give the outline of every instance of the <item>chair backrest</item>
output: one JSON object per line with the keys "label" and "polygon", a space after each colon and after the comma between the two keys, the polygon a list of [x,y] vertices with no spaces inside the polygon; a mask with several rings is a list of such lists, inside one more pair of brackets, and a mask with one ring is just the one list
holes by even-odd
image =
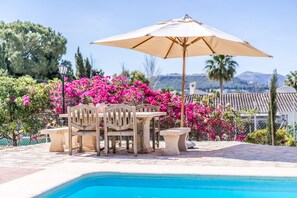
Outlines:
{"label": "chair backrest", "polygon": [[69,127],[73,127],[77,128],[81,130],[95,130],[98,124],[97,125],[97,120],[99,120],[98,112],[98,108],[89,106],[90,105],[77,105],[79,106],[69,107],[68,108],[68,121]]}
{"label": "chair backrest", "polygon": [[160,107],[159,106],[155,106],[150,104],[140,104],[142,105],[138,105],[136,108],[136,111],[139,112],[156,112],[160,111]]}
{"label": "chair backrest", "polygon": [[126,105],[122,104],[116,104],[112,105],[109,105],[105,106],[103,110],[104,120],[104,126],[112,129],[122,131],[122,130],[131,129],[135,129],[136,123],[136,108],[133,106]]}

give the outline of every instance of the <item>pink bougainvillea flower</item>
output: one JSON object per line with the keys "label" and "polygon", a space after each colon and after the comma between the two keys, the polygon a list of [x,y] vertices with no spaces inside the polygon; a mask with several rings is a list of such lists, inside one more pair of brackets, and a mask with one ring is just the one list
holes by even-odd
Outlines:
{"label": "pink bougainvillea flower", "polygon": [[23,96],[22,97],[23,101],[23,105],[26,106],[30,105],[30,97],[25,95]]}

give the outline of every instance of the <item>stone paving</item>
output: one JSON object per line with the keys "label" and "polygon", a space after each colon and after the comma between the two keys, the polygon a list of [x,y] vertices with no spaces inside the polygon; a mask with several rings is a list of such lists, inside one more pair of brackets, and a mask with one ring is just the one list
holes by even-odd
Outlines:
{"label": "stone paving", "polygon": [[[47,143],[36,145],[5,149],[6,150],[0,150],[0,167],[7,167],[30,168],[43,169],[61,163],[111,163],[116,164],[161,165],[204,166],[226,166],[249,167],[272,167],[297,168],[297,147],[281,147],[283,146],[274,147],[266,145],[257,145],[238,142],[196,142],[196,149],[192,149],[187,152],[182,152],[180,156],[162,156],[162,149],[157,150],[149,154],[139,154],[138,157],[134,157],[132,153],[121,152],[116,154],[110,154],[107,158],[102,152],[102,156],[96,156],[95,152],[77,153],[75,151],[73,156],[69,156],[68,152],[60,153],[48,152],[49,144]],[[164,146],[163,142],[160,147]]]}
{"label": "stone paving", "polygon": [[0,167],[0,184],[16,179],[22,177],[39,171],[43,169],[29,168],[21,168],[9,167],[11,168],[5,167]]}
{"label": "stone paving", "polygon": [[[60,153],[49,152],[49,144],[47,143],[36,145],[5,149],[0,151],[0,188],[1,196],[5,197],[9,197],[13,194],[19,197],[33,197],[84,174],[95,172],[111,172],[134,173],[161,174],[229,175],[256,176],[297,177],[297,147],[274,147],[266,145],[257,145],[238,142],[220,142],[196,142],[196,149],[192,149],[187,152],[182,152],[180,156],[163,156],[161,148],[149,154],[140,154],[135,158],[132,153],[122,152],[115,154],[111,154],[107,157],[103,155],[97,157],[95,152],[77,153],[75,152],[73,156],[69,156],[68,152]],[[164,149],[164,141],[160,146]]]}

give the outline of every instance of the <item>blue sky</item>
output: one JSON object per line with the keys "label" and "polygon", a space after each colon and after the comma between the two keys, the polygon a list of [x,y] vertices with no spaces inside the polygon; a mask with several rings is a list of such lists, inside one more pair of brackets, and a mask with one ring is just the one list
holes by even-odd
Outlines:
{"label": "blue sky", "polygon": [[[107,74],[120,73],[123,62],[129,70],[138,70],[143,71],[143,65],[145,54],[132,50],[88,44],[92,41],[152,25],[158,22],[182,17],[186,14],[199,21],[247,41],[257,48],[273,56],[275,58],[236,57],[235,60],[239,63],[238,74],[248,70],[257,72],[272,73],[273,69],[277,69],[280,74],[286,75],[290,71],[297,70],[297,62],[294,58],[297,54],[297,0],[289,0],[274,1],[270,0],[247,0],[243,1],[233,0],[191,0],[148,0],[144,1],[136,0],[114,0],[110,1],[102,0],[50,0],[46,1],[40,0],[0,0],[0,20],[11,22],[17,20],[28,21],[50,27],[64,35],[68,39],[67,53],[63,58],[72,61],[74,66],[74,55],[79,45],[84,56],[93,57],[96,69],[101,68]],[[165,60],[157,58],[158,64],[161,69],[162,74],[171,73],[181,73],[182,59],[169,59]],[[187,74],[202,73],[206,61],[209,57],[202,56],[200,57],[192,57],[187,59]]]}

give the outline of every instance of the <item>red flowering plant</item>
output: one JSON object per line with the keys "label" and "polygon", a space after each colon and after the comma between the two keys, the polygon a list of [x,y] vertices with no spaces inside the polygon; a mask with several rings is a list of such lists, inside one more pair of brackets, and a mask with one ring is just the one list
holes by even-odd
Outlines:
{"label": "red flowering plant", "polygon": [[221,105],[214,106],[214,99],[219,96],[212,94],[202,97],[198,97],[194,100],[194,104],[187,105],[188,109],[190,107],[189,111],[186,111],[187,114],[188,124],[192,124],[192,128],[196,130],[199,135],[197,139],[206,140],[235,140],[242,141],[246,136],[245,134],[246,132],[244,128],[246,124],[247,120],[240,118],[240,113],[234,110],[229,104],[225,107]]}
{"label": "red flowering plant", "polygon": [[[168,114],[161,119],[162,128],[169,128],[179,126],[180,121],[181,103],[181,96],[176,96],[168,92],[156,91],[151,89],[147,84],[137,81],[131,85],[125,76],[116,76],[112,78],[108,76],[95,76],[90,79],[84,78],[70,82],[68,82],[66,78],[65,89],[65,96],[66,106],[72,106],[84,103],[88,103],[92,102],[95,106],[98,103],[113,104],[122,103],[132,105],[136,105],[144,103],[160,106],[160,111],[166,112]],[[185,104],[185,125],[190,127],[198,133],[202,139],[215,140],[217,136],[222,140],[224,139],[229,140],[234,139],[234,132],[235,128],[234,121],[229,117],[219,108],[215,108],[207,102],[196,103],[198,102]],[[55,113],[62,113],[61,102],[61,83],[58,81],[53,81],[50,93],[50,101]]]}

